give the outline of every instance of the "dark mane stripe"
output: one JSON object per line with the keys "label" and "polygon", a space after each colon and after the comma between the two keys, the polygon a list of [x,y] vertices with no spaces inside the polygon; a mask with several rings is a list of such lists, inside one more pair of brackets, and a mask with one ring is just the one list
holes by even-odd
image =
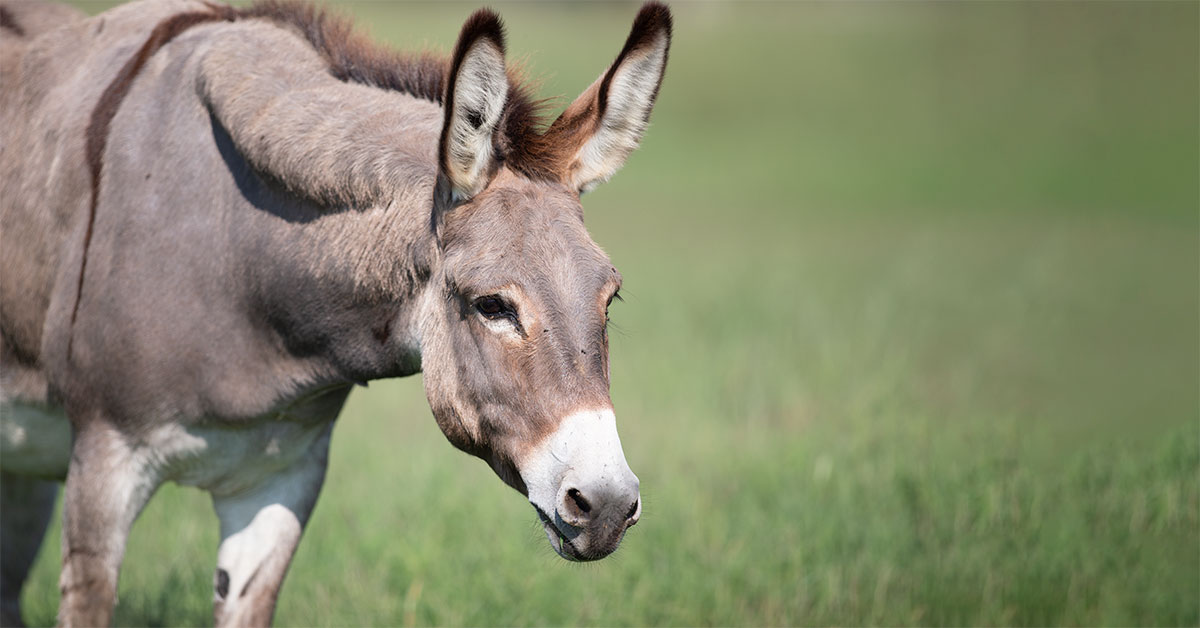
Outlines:
{"label": "dark mane stripe", "polygon": [[443,100],[448,63],[446,59],[430,53],[413,55],[405,54],[377,45],[355,29],[350,20],[308,3],[292,0],[259,0],[247,8],[237,11],[238,18],[257,18],[266,19],[294,29],[326,60],[331,74],[341,81],[361,84],[404,93],[441,104]]}
{"label": "dark mane stripe", "polygon": [[[249,7],[238,11],[238,17],[266,19],[296,29],[326,61],[331,75],[340,80],[401,92],[443,105],[452,61],[442,55],[400,53],[375,43],[356,30],[349,19],[300,0],[259,0]],[[533,89],[514,72],[510,72],[508,99],[496,139],[503,161],[511,168],[531,178],[555,180],[560,179],[563,148],[544,132],[547,125],[544,115],[548,102],[532,97]],[[464,26],[463,33],[488,25],[477,11]]]}
{"label": "dark mane stripe", "polygon": [[164,45],[191,27],[208,22],[235,19],[235,13],[226,6],[211,5],[211,12],[191,12],[178,14],[164,20],[155,27],[146,41],[134,56],[129,59],[103,93],[92,112],[86,132],[85,158],[90,172],[91,192],[88,219],[82,250],[81,266],[68,334],[68,358],[73,346],[73,330],[81,300],[90,245],[93,235],[100,184],[103,168],[103,157],[107,143],[112,120],[132,85],[134,79],[151,56]]}

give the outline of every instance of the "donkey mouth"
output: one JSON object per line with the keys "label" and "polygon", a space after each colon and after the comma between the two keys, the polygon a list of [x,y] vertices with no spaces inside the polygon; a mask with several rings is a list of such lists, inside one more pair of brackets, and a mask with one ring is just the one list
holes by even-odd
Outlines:
{"label": "donkey mouth", "polygon": [[540,507],[533,505],[539,517],[551,546],[560,557],[569,561],[576,562],[580,562],[588,559],[582,557],[572,544]]}

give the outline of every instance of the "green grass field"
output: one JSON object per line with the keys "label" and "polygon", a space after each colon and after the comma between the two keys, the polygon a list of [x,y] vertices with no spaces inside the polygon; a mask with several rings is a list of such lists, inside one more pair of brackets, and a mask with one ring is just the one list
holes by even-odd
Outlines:
{"label": "green grass field", "polygon": [[[329,479],[285,585],[276,618],[278,625],[1048,625],[1198,625],[1200,618],[1200,5],[1194,2],[798,3],[678,3],[670,68],[648,137],[621,174],[585,199],[589,228],[625,276],[624,303],[613,308],[613,397],[628,460],[641,479],[646,511],[615,556],[591,565],[567,564],[553,555],[531,508],[484,465],[446,444],[426,406],[419,376],[356,390],[335,432]],[[211,584],[217,541],[216,519],[203,492],[165,487],[135,525],[123,571],[116,622],[128,625],[211,624]],[[509,24],[511,57],[525,57],[547,94],[575,95],[590,83],[619,49],[636,4],[498,5]],[[473,4],[346,4],[387,42],[448,48]],[[58,526],[53,527],[24,598],[29,620],[51,625],[57,604]]]}

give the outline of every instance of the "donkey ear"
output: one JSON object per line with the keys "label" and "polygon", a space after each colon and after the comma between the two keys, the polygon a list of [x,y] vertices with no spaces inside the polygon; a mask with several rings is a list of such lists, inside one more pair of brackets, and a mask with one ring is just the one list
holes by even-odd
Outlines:
{"label": "donkey ear", "polygon": [[444,121],[439,144],[439,167],[451,186],[452,194],[459,200],[471,198],[486,185],[495,163],[493,134],[500,119],[507,99],[508,85],[504,61],[505,47],[502,23],[498,16],[488,9],[479,9],[465,22],[454,51],[444,99]]}
{"label": "donkey ear", "polygon": [[611,177],[623,164],[639,143],[646,127],[665,72],[672,33],[672,17],[668,6],[652,1],[646,3],[639,12],[623,48],[615,61],[603,75],[577,98],[550,127],[546,134],[557,134],[556,140],[575,147],[566,171],[569,184],[582,192],[588,191]]}

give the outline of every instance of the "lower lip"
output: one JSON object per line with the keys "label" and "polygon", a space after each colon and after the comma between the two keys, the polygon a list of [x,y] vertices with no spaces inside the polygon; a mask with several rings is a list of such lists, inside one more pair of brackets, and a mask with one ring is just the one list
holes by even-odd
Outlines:
{"label": "lower lip", "polygon": [[570,551],[571,547],[569,543],[554,525],[539,512],[540,517],[549,541],[551,545],[559,555],[565,559],[573,561],[577,560]]}

